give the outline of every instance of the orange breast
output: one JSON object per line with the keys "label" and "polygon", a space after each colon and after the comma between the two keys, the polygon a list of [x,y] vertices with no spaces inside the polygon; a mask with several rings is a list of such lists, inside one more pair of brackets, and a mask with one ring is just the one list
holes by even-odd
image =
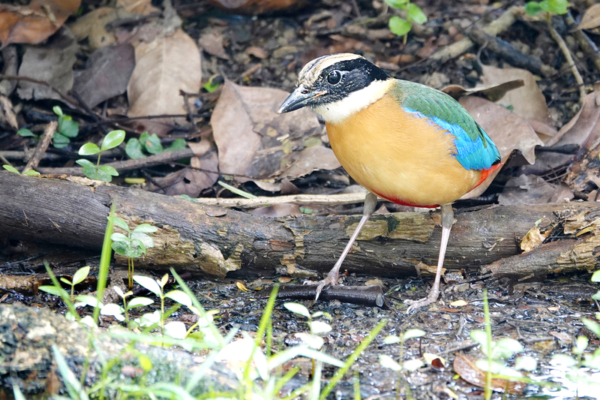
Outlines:
{"label": "orange breast", "polygon": [[424,207],[451,203],[472,189],[479,183],[481,171],[466,170],[454,157],[455,149],[452,136],[445,131],[432,125],[424,119],[405,112],[391,95],[386,95],[375,103],[337,124],[327,123],[326,127],[333,151],[350,176],[370,191],[397,203]]}

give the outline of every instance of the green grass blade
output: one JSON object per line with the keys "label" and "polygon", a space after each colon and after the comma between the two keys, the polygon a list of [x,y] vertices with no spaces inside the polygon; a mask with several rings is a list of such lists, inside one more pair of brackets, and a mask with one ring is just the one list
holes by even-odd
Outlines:
{"label": "green grass blade", "polygon": [[[115,206],[113,202],[107,221],[107,224],[104,237],[100,260],[97,290],[97,300],[99,303],[102,301],[103,295],[106,286],[112,253],[112,243],[111,236],[113,232],[113,221],[112,217],[114,216]],[[96,324],[98,323],[100,308],[96,307],[94,309],[93,318]]]}

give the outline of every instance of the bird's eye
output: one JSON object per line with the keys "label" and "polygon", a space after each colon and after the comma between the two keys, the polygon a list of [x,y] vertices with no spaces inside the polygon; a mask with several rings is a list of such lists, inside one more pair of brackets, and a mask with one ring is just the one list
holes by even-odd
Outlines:
{"label": "bird's eye", "polygon": [[341,71],[334,70],[328,75],[327,79],[328,83],[334,85],[339,83],[341,79],[342,75],[340,72]]}

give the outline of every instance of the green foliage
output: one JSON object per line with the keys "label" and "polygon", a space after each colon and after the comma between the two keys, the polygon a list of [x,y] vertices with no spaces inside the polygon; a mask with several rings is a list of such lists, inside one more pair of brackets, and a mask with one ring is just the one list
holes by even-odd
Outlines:
{"label": "green foliage", "polygon": [[220,85],[220,83],[215,81],[214,78],[215,78],[219,75],[216,75],[209,78],[209,80],[201,87],[209,93],[211,93],[217,90]]}
{"label": "green foliage", "polygon": [[56,106],[52,108],[54,112],[58,117],[58,126],[56,131],[53,137],[53,143],[56,148],[64,148],[70,143],[70,139],[77,137],[79,130],[79,126],[78,122],[72,120],[72,117],[64,114],[60,106]]}
{"label": "green foliage", "polygon": [[126,231],[127,235],[119,233],[113,233],[110,237],[112,241],[112,249],[118,254],[128,258],[129,280],[129,288],[133,288],[133,280],[134,264],[133,259],[146,254],[147,248],[154,247],[154,240],[147,234],[156,232],[159,229],[149,224],[140,224],[132,231],[128,226],[127,222],[120,218],[116,217],[111,217],[112,222],[117,226]]}
{"label": "green foliage", "polygon": [[[20,173],[17,169],[10,165],[3,165],[3,168],[8,171],[13,173],[20,174]],[[41,174],[40,173],[34,170],[31,170],[24,172],[23,175],[33,176],[37,176]]]}
{"label": "green foliage", "polygon": [[538,14],[543,11],[549,13],[549,14],[560,15],[566,14],[570,5],[570,3],[566,0],[543,0],[539,2],[534,1],[528,2],[525,7],[525,10],[527,14],[534,16]]}
{"label": "green foliage", "polygon": [[412,28],[412,23],[423,24],[427,21],[427,17],[419,6],[410,2],[410,0],[384,0],[389,6],[398,9],[406,10],[406,19],[396,16],[391,17],[388,22],[389,28],[391,32],[398,36],[404,36],[406,41],[406,36]]}
{"label": "green foliage", "polygon": [[37,140],[38,138],[39,140],[39,135],[36,135],[26,128],[22,128],[17,131],[17,135],[18,135],[22,137],[32,137]]}
{"label": "green foliage", "polygon": [[107,165],[100,165],[100,161],[102,152],[112,149],[120,145],[125,140],[125,132],[122,130],[116,130],[108,133],[103,140],[100,147],[93,143],[85,143],[79,150],[79,155],[93,155],[98,154],[97,164],[94,164],[86,159],[80,159],[75,162],[83,167],[83,172],[89,179],[111,182],[113,176],[118,176],[118,173],[114,167]]}
{"label": "green foliage", "polygon": [[131,138],[127,143],[125,151],[130,158],[135,159],[146,157],[144,151],[150,154],[159,154],[165,151],[171,151],[185,148],[186,144],[185,139],[176,139],[168,148],[164,149],[162,145],[159,137],[155,134],[150,135],[146,132],[141,134],[139,139]]}
{"label": "green foliage", "polygon": [[71,281],[66,278],[62,277],[59,279],[64,283],[65,283],[70,286],[71,286],[71,292],[70,297],[73,302],[74,298],[74,287],[78,284],[82,282],[88,275],[90,270],[90,266],[86,266],[77,270],[73,276]]}

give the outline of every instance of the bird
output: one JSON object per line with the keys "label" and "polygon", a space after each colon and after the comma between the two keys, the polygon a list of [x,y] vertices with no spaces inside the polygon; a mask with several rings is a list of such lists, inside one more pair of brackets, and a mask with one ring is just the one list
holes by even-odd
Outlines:
{"label": "bird", "polygon": [[489,136],[458,101],[443,92],[421,84],[394,78],[361,55],[349,53],[340,53],[313,59],[300,70],[296,87],[280,106],[279,113],[285,113],[308,107],[324,120],[331,148],[343,167],[354,180],[367,189],[362,218],[337,262],[325,278],[318,282],[316,300],[324,287],[338,285],[340,267],[360,232],[376,208],[378,197],[402,205],[429,208],[441,208],[442,234],[435,280],[427,297],[419,300],[406,300],[410,313],[437,301],[440,290],[440,281],[446,249],[454,219],[452,203],[481,184],[488,176],[502,165],[499,151]]}

